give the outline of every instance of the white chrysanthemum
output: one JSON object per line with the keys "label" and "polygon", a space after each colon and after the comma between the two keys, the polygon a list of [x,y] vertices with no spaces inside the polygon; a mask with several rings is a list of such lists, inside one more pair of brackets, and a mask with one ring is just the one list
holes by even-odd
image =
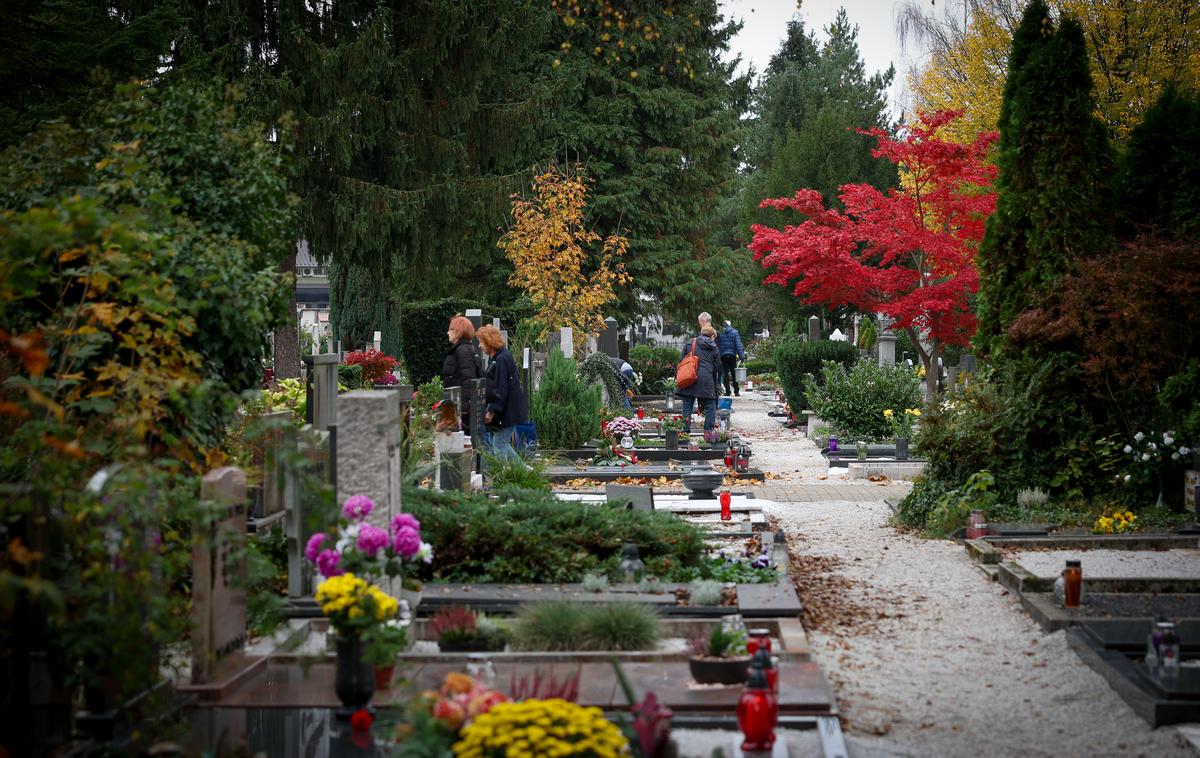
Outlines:
{"label": "white chrysanthemum", "polygon": [[1157,451],[1157,447],[1156,443],[1152,442],[1151,441],[1148,445],[1150,450]]}
{"label": "white chrysanthemum", "polygon": [[1176,452],[1171,454],[1173,455],[1171,456],[1172,460],[1177,461],[1180,459],[1180,453]]}
{"label": "white chrysanthemum", "polygon": [[1124,453],[1128,454],[1132,453],[1132,448],[1130,445],[1126,445],[1123,449]]}
{"label": "white chrysanthemum", "polygon": [[1190,448],[1184,446],[1179,448],[1179,453],[1182,455],[1189,455],[1191,452]]}
{"label": "white chrysanthemum", "polygon": [[1142,432],[1138,431],[1134,436],[1135,441],[1139,441],[1139,442],[1143,440],[1145,436]]}
{"label": "white chrysanthemum", "polygon": [[422,561],[428,564],[432,562],[433,558],[432,544],[425,542],[421,542],[417,555]]}
{"label": "white chrysanthemum", "polygon": [[1174,443],[1174,438],[1169,434],[1171,433],[1167,433],[1163,435],[1163,444],[1169,446]]}
{"label": "white chrysanthemum", "polygon": [[1145,461],[1149,461],[1151,457],[1148,453],[1143,453],[1142,456],[1142,460]]}

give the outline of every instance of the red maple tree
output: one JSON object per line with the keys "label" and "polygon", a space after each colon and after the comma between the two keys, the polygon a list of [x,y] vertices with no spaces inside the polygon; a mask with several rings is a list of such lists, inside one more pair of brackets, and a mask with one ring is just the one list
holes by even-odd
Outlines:
{"label": "red maple tree", "polygon": [[[762,200],[761,207],[794,210],[807,217],[801,224],[780,230],[755,224],[750,249],[764,268],[775,268],[764,281],[791,287],[793,294],[806,302],[830,307],[851,306],[864,313],[875,312],[891,318],[893,329],[906,331],[917,350],[928,377],[935,377],[938,361],[947,345],[967,346],[978,325],[968,302],[979,286],[975,260],[987,216],[995,209],[996,194],[991,188],[997,169],[983,160],[998,133],[984,132],[967,146],[937,138],[937,130],[962,115],[961,109],[921,115],[896,138],[877,128],[858,131],[878,139],[872,155],[889,159],[901,169],[902,186],[884,193],[867,184],[842,184],[839,197],[846,211],[825,208],[820,192],[800,188],[793,197]],[[933,397],[937,383],[932,381],[926,397]]]}

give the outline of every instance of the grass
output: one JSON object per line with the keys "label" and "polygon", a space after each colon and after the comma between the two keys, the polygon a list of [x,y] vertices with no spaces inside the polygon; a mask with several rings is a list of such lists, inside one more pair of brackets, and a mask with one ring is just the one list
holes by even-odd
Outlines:
{"label": "grass", "polygon": [[650,650],[661,636],[661,625],[658,617],[652,609],[637,603],[576,603],[568,601],[549,601],[524,605],[517,616],[512,629],[514,649],[543,651],[598,650]]}

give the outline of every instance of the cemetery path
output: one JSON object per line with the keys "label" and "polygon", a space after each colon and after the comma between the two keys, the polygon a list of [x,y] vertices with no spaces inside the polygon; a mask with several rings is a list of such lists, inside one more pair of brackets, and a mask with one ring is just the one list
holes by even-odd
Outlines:
{"label": "cemetery path", "polygon": [[754,461],[761,469],[788,476],[783,491],[792,486],[800,498],[773,497],[765,511],[788,533],[793,575],[806,609],[804,619],[813,653],[835,689],[851,756],[1002,755],[1059,756],[1112,755],[1194,756],[1173,726],[1152,730],[1069,648],[1064,633],[1046,634],[1020,607],[1018,600],[972,565],[963,548],[952,541],[923,539],[892,529],[886,499],[899,499],[909,490],[906,484],[875,486],[876,498],[837,496],[861,489],[839,478],[817,479],[823,461],[812,443],[767,416],[763,399],[744,396],[735,403],[734,426],[754,436]]}

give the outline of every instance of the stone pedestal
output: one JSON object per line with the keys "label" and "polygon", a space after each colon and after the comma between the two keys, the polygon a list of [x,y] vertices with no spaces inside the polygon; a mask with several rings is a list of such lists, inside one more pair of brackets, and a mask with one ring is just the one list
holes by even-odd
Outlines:
{"label": "stone pedestal", "polygon": [[330,426],[338,423],[338,370],[339,358],[337,354],[305,355],[303,360],[308,368],[306,390],[307,405],[306,422],[321,430],[327,430]]}
{"label": "stone pedestal", "polygon": [[572,327],[561,327],[559,331],[560,335],[560,348],[567,358],[574,358],[574,336]]}
{"label": "stone pedestal", "polygon": [[808,324],[808,342],[814,342],[819,341],[821,336],[820,322],[820,318],[814,315],[809,317]]}

